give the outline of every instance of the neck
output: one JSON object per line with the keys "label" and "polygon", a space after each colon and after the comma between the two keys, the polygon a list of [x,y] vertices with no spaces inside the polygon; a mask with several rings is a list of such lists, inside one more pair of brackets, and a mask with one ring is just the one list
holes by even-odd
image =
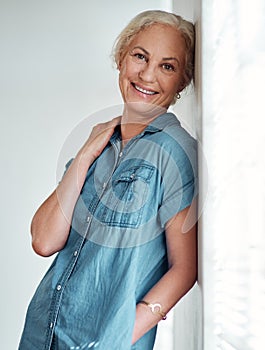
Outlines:
{"label": "neck", "polygon": [[147,124],[146,125],[142,124],[130,123],[123,123],[123,121],[122,120],[121,127],[121,132],[122,142],[123,146],[124,146],[134,137],[139,134],[146,128]]}
{"label": "neck", "polygon": [[128,104],[127,102],[124,106],[121,122],[121,135],[123,142],[124,146],[129,140],[137,135],[143,131],[146,127],[149,124],[157,117],[162,114],[166,112],[166,108],[163,108],[155,105],[134,103]]}

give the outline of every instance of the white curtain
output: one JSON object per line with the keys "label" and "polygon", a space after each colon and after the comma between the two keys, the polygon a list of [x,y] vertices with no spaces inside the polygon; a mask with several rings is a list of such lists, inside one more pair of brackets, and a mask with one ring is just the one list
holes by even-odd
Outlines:
{"label": "white curtain", "polygon": [[208,170],[208,185],[202,177],[202,184],[208,195],[202,218],[202,272],[200,277],[203,288],[204,312],[204,350],[265,350],[265,344],[265,160],[265,115],[264,111],[265,53],[265,0],[202,0],[202,142]]}

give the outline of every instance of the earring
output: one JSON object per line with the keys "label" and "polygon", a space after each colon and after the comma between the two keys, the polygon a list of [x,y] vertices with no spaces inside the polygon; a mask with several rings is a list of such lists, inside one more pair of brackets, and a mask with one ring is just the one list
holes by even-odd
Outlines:
{"label": "earring", "polygon": [[182,98],[181,97],[180,93],[178,93],[176,97],[178,99]]}

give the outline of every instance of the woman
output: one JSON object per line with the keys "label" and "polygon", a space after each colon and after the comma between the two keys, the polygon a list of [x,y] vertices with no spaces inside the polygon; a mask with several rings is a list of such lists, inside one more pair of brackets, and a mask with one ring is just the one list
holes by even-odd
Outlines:
{"label": "woman", "polygon": [[160,11],[146,11],[135,17],[118,37],[114,49],[114,55],[119,73],[119,84],[124,103],[123,115],[106,123],[97,125],[74,159],[67,164],[67,170],[57,188],[40,207],[33,218],[31,230],[33,248],[38,255],[47,256],[59,252],[39,286],[30,304],[19,350],[78,349],[131,349],[148,350],[153,349],[157,324],[176,303],[192,286],[196,279],[196,237],[195,218],[190,209],[196,193],[196,142],[181,126],[176,117],[166,111],[192,79],[193,71],[194,31],[192,24],[175,15]]}

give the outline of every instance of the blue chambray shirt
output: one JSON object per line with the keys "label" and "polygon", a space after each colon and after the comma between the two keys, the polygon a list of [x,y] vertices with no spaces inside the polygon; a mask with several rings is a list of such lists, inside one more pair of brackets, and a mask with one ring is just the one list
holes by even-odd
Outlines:
{"label": "blue chambray shirt", "polygon": [[73,349],[122,350],[152,350],[155,341],[156,327],[143,336],[135,345],[131,344],[137,302],[155,285],[168,269],[165,235],[165,226],[168,220],[178,212],[190,205],[197,192],[197,155],[196,142],[181,126],[175,115],[171,113],[166,113],[156,118],[143,132],[135,137],[122,149],[119,127],[115,131],[108,144],[100,156],[92,165],[88,171],[84,185],[75,207],[69,237],[65,246],[58,254],[35,292],[28,309],[24,329],[18,350],[65,350]]}

